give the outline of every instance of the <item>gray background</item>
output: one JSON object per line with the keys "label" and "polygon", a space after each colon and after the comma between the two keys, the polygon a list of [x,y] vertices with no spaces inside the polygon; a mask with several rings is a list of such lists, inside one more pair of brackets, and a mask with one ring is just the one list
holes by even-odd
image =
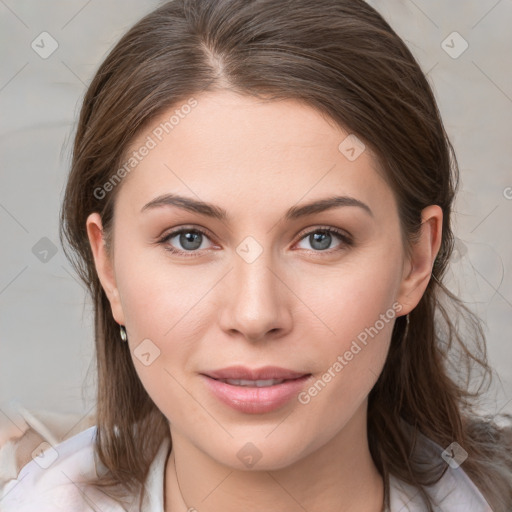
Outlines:
{"label": "gray background", "polygon": [[[32,1],[0,0],[1,67],[0,76],[0,152],[2,157],[0,199],[1,244],[0,303],[0,409],[14,397],[28,409],[85,414],[94,406],[94,373],[88,370],[93,356],[92,313],[90,301],[63,254],[58,239],[58,214],[69,164],[72,138],[83,93],[102,59],[128,27],[159,4],[155,1],[128,0]],[[445,124],[458,157],[462,179],[454,217],[458,248],[446,282],[484,319],[490,361],[496,372],[494,387],[486,396],[481,409],[487,412],[512,411],[512,171],[512,68],[512,2],[508,0],[457,0],[449,2],[438,0],[376,0],[371,1],[408,45],[432,84]],[[48,58],[42,58],[31,46],[34,40],[40,53],[51,49],[51,40],[39,34],[47,31],[59,46]],[[464,40],[469,44],[466,51],[454,58],[463,48]]]}

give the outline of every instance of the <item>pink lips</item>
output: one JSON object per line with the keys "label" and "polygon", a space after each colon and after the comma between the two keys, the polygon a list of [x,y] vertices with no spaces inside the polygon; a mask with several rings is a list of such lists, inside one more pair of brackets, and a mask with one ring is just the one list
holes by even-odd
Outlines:
{"label": "pink lips", "polygon": [[[209,371],[201,376],[212,393],[224,403],[241,412],[254,414],[270,412],[281,407],[300,392],[311,375],[282,368],[269,366],[253,370],[240,366],[235,366],[219,370]],[[217,379],[265,380],[276,379],[286,379],[281,383],[264,387],[232,385]]]}

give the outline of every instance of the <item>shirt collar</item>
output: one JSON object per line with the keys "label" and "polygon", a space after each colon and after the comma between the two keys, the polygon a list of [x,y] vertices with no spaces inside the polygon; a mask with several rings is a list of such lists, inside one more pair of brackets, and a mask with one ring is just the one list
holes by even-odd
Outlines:
{"label": "shirt collar", "polygon": [[[492,512],[492,510],[478,489],[460,467],[456,468],[448,467],[447,471],[439,481],[428,489],[430,496],[439,504],[444,512]],[[155,457],[150,466],[145,484],[146,492],[140,512],[164,512],[164,484],[166,463],[171,450],[170,438],[165,438],[159,448]],[[390,475],[390,512],[420,512],[424,510],[424,505],[419,490],[415,487],[400,480],[393,475]]]}
{"label": "shirt collar", "polygon": [[145,484],[146,491],[140,512],[164,512],[164,491],[165,469],[167,460],[170,453],[170,439],[166,437],[159,448],[155,457],[150,466],[147,478]]}

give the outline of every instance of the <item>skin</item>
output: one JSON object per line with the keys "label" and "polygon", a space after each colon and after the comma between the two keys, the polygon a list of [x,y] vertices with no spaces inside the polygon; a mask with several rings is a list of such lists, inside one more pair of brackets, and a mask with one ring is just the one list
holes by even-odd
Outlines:
{"label": "skin", "polygon": [[[109,258],[103,239],[101,217],[95,212],[87,218],[87,228],[98,274],[118,323],[126,326],[134,366],[146,390],[169,421],[173,447],[165,472],[165,511],[177,512],[192,507],[201,512],[261,511],[284,512],[334,510],[380,512],[383,501],[383,483],[369,452],[366,426],[367,398],[385,363],[394,321],[389,321],[347,365],[307,405],[293,399],[275,412],[251,415],[229,408],[210,393],[198,373],[240,364],[255,368],[271,364],[311,374],[315,383],[365,328],[371,326],[396,302],[404,315],[417,305],[428,283],[441,240],[442,210],[435,204],[424,209],[421,237],[408,257],[402,245],[397,207],[392,191],[377,171],[377,164],[368,148],[353,162],[337,149],[348,134],[311,108],[293,100],[268,102],[226,91],[197,95],[198,104],[123,180],[115,206],[113,253]],[[170,192],[209,202],[226,209],[231,219],[224,222],[168,205],[140,213],[144,205],[161,194]],[[172,255],[156,242],[160,235],[181,227],[207,229],[196,257]],[[371,208],[373,217],[357,206],[344,206],[290,221],[283,220],[287,208],[330,196],[334,193],[358,198]],[[326,250],[308,235],[323,227],[336,227],[352,235],[355,244],[348,246],[334,234]],[[132,351],[147,337],[160,349],[160,356],[146,367]],[[250,264],[235,251],[247,235],[255,238],[263,252]],[[236,454],[249,441],[261,452],[261,459],[249,470]],[[176,235],[166,243],[185,253],[190,246]],[[134,141],[131,149],[139,147],[151,132],[149,128]],[[152,126],[171,116],[175,106]]]}

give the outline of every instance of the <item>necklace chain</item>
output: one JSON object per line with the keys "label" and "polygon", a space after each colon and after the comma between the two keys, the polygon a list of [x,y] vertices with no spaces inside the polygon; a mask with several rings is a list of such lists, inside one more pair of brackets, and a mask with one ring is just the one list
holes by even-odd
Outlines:
{"label": "necklace chain", "polygon": [[[191,511],[191,510],[195,511],[195,509],[190,507],[188,507],[187,503],[186,503],[182,493],[178,477],[177,468],[176,458],[174,454],[174,464],[176,479],[181,498],[187,509],[187,512]],[[382,512],[386,512],[387,510],[385,506],[384,499],[383,501]]]}
{"label": "necklace chain", "polygon": [[176,456],[174,454],[174,466],[175,470],[176,480],[180,494],[181,498],[187,509],[187,512],[190,510],[190,509],[184,499],[181,489],[178,477],[177,468]]}

